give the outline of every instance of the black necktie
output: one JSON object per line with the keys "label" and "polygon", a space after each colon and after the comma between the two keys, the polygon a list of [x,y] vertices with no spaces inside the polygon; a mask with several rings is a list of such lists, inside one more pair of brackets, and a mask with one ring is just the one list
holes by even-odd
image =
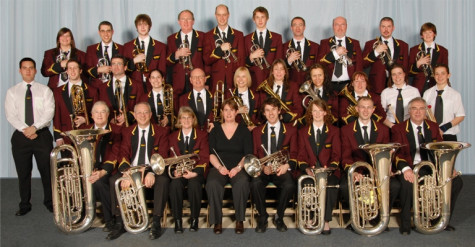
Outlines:
{"label": "black necktie", "polygon": [[121,107],[121,101],[120,99],[122,94],[121,91],[121,82],[118,78],[115,82],[116,86],[115,93],[116,100],[118,109],[122,108]]}
{"label": "black necktie", "polygon": [[[335,70],[334,73],[337,78],[339,78],[342,74],[342,64],[338,62],[336,62]],[[338,47],[342,46],[342,40],[338,40]]]}
{"label": "black necktie", "polygon": [[277,150],[277,142],[276,138],[275,127],[270,127],[271,129],[271,137],[270,135],[271,143],[271,153],[275,153]]}
{"label": "black necktie", "polygon": [[145,46],[144,41],[141,41],[141,48],[144,52],[145,54]]}
{"label": "black necktie", "polygon": [[428,46],[426,55],[429,55],[429,59],[431,56],[431,49],[433,48],[429,47]]}
{"label": "black necktie", "polygon": [[226,41],[226,33],[224,32],[222,32],[222,38],[225,43]]}
{"label": "black necktie", "polygon": [[197,96],[197,102],[198,118],[200,121],[200,125],[203,125],[204,123],[205,113],[204,104],[202,99],[200,95],[202,94],[200,93],[198,93]]}
{"label": "black necktie", "polygon": [[403,122],[404,120],[404,108],[403,104],[402,89],[397,89],[398,91],[398,93],[396,105],[396,116],[399,122]]}
{"label": "black necktie", "polygon": [[25,123],[29,126],[31,126],[34,122],[33,105],[31,88],[31,84],[28,84],[25,96]]}
{"label": "black necktie", "polygon": [[141,165],[145,164],[146,146],[145,134],[146,130],[142,130],[142,135],[140,144],[139,153],[138,161],[137,165]]}
{"label": "black necktie", "polygon": [[417,133],[419,145],[419,150],[421,157],[422,160],[426,160],[428,159],[427,154],[424,149],[421,149],[420,146],[425,143],[425,141],[424,137],[422,133],[422,126],[418,126],[417,129],[418,129],[418,133]]}
{"label": "black necktie", "polygon": [[301,53],[301,49],[300,42],[302,41],[297,41],[297,48],[296,46],[297,51]]}
{"label": "black necktie", "polygon": [[369,144],[369,139],[368,132],[367,130],[368,126],[362,126],[364,132],[363,135],[363,139],[365,144]]}
{"label": "black necktie", "polygon": [[184,43],[187,44],[189,44],[188,35],[185,35]]}
{"label": "black necktie", "polygon": [[186,136],[185,145],[185,152],[183,153],[188,154],[189,153],[188,148],[189,150],[189,136]]}
{"label": "black necktie", "polygon": [[263,47],[264,42],[263,37],[263,32],[260,32],[259,41],[259,45],[263,50],[264,45]]}
{"label": "black necktie", "polygon": [[241,98],[242,100],[243,93],[238,93],[240,99]]}
{"label": "black necktie", "polygon": [[[384,42],[387,47],[387,51],[390,56],[393,57],[391,55],[391,51],[389,47],[388,41],[386,39]],[[389,59],[388,57],[387,59]]]}
{"label": "black necktie", "polygon": [[104,57],[110,64],[110,58],[108,52],[108,47],[110,46],[105,46],[104,48],[105,48],[104,53]]}
{"label": "black necktie", "polygon": [[319,154],[320,148],[321,134],[321,130],[319,129],[317,129],[316,140],[317,151],[317,155]]}
{"label": "black necktie", "polygon": [[437,97],[436,97],[434,113],[436,120],[438,124],[441,124],[443,120],[443,103],[442,94],[444,90],[438,90],[437,93]]}
{"label": "black necktie", "polygon": [[160,115],[160,117],[163,113],[163,107],[162,102],[160,97],[160,93],[158,93],[156,98],[157,106],[157,115]]}
{"label": "black necktie", "polygon": [[280,94],[280,90],[281,86],[279,85],[277,85],[277,89],[275,93],[281,98]]}
{"label": "black necktie", "polygon": [[316,92],[317,95],[321,100],[322,98],[320,94],[321,90],[319,89],[317,89]]}

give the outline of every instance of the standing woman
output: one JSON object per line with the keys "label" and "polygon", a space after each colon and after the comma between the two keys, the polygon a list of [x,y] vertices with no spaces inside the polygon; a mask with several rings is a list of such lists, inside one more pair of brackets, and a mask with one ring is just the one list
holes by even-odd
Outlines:
{"label": "standing woman", "polygon": [[381,104],[385,112],[387,117],[383,123],[390,128],[397,123],[403,122],[409,118],[408,104],[413,98],[420,97],[419,91],[414,87],[407,84],[406,79],[406,74],[402,65],[398,64],[394,64],[389,71],[390,77],[388,81],[388,87],[383,90],[381,94]]}
{"label": "standing woman", "polygon": [[[183,233],[182,221],[183,195],[187,186],[188,199],[190,203],[191,213],[191,224],[189,230],[194,232],[198,230],[199,217],[201,205],[202,193],[202,187],[204,183],[205,174],[209,160],[209,154],[208,133],[196,128],[198,124],[197,119],[192,109],[188,105],[180,108],[178,115],[178,123],[176,124],[177,130],[172,133],[169,140],[170,145],[174,150],[177,156],[191,154],[198,154],[199,158],[194,166],[193,170],[186,170],[182,175],[179,171],[174,173],[179,179],[171,179],[170,188],[170,199],[173,216],[175,220],[175,233]],[[174,157],[173,151],[169,157]]]}
{"label": "standing woman", "polygon": [[[143,94],[139,102],[147,102],[150,104],[152,112],[152,117],[151,122],[159,125],[163,127],[169,126],[170,120],[170,115],[164,115],[164,102],[165,104],[164,93],[165,79],[163,76],[162,72],[157,69],[155,69],[150,72],[148,79],[149,82],[152,86],[152,90],[147,94]],[[175,110],[171,109],[173,111]]]}
{"label": "standing woman", "polygon": [[[299,130],[299,148],[298,160],[302,175],[303,174],[314,176],[312,169],[327,168],[335,168],[336,170],[328,176],[327,185],[335,185],[339,184],[340,173],[339,166],[341,155],[340,130],[331,124],[330,112],[327,105],[323,100],[318,99],[311,102],[306,112],[306,118],[307,126]],[[338,195],[338,188],[327,188],[326,193],[326,197],[324,217],[325,225],[322,234],[327,235],[331,234],[329,223],[332,219],[332,211],[336,203]]]}
{"label": "standing woman", "polygon": [[260,99],[259,95],[251,89],[252,81],[249,70],[245,67],[239,67],[234,74],[234,86],[233,95],[241,98],[243,102],[243,106],[238,108],[238,113],[241,115],[237,117],[237,121],[240,122],[242,121],[242,114],[247,113],[254,126],[247,126],[251,132],[253,128],[255,128],[259,121],[258,116],[258,109],[260,109]]}
{"label": "standing woman", "polygon": [[41,72],[44,77],[49,77],[48,85],[52,90],[63,85],[67,83],[68,79],[66,72],[66,65],[69,59],[73,59],[77,61],[83,68],[86,64],[86,54],[82,51],[76,48],[74,38],[72,32],[69,28],[63,27],[58,31],[56,39],[56,48],[45,51],[42,65]]}
{"label": "standing woman", "polygon": [[209,203],[210,212],[209,217],[209,223],[214,225],[214,234],[222,234],[222,208],[224,193],[224,187],[226,183],[231,183],[236,222],[235,233],[240,234],[244,232],[243,223],[245,216],[246,204],[249,197],[250,189],[250,179],[244,169],[244,156],[253,152],[252,134],[243,123],[237,123],[235,119],[238,112],[238,107],[234,100],[228,99],[223,102],[222,108],[224,120],[222,124],[216,124],[209,134],[210,160],[211,168],[208,175],[206,187]]}

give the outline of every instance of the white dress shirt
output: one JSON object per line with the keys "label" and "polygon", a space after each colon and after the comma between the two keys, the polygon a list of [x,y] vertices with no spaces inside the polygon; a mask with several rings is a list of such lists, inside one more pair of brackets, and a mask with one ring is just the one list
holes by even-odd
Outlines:
{"label": "white dress shirt", "polygon": [[358,119],[358,123],[360,127],[360,130],[362,138],[364,139],[364,131],[363,127],[366,126],[367,126],[367,129],[366,129],[368,136],[368,140],[372,139],[371,138],[371,119],[367,125],[363,124],[360,120],[361,119]]}
{"label": "white dress shirt", "polygon": [[182,43],[186,43],[184,42],[185,40],[185,35],[189,35],[187,36],[188,40],[189,48],[191,51],[192,44],[192,40],[193,30],[188,33],[185,33],[181,31],[180,32],[181,37],[182,41]]}
{"label": "white dress shirt", "polygon": [[[340,77],[336,77],[334,73],[335,69],[334,67],[334,70],[332,76],[332,81],[345,81],[350,80],[350,79],[347,68],[348,66],[345,67],[343,64],[342,69],[342,74]],[[346,48],[346,36],[340,38],[334,37],[335,44],[338,46],[339,44],[338,40],[342,40],[341,45],[342,46]],[[332,51],[332,52],[335,59],[335,66],[336,68],[338,61],[337,61],[340,57],[341,56],[337,54],[336,50]]]}
{"label": "white dress shirt", "polygon": [[[145,130],[145,144],[146,142],[145,151],[145,164],[150,164],[148,154],[148,135],[150,127],[150,125],[149,125],[144,129],[143,129],[138,126],[137,127],[136,132],[137,130],[139,134],[138,139],[138,144],[136,148],[136,154],[132,163],[131,162],[131,166],[137,166],[139,154],[140,150],[140,146],[142,135],[142,131]],[[140,165],[142,165],[141,163]]]}
{"label": "white dress shirt", "polygon": [[205,114],[207,109],[206,94],[207,93],[206,89],[203,88],[201,91],[196,91],[194,88],[193,91],[195,102],[195,104],[198,110],[197,98],[198,96],[198,93],[201,93],[200,96],[202,100],[204,108]]}
{"label": "white dress shirt", "polygon": [[[381,94],[381,103],[383,108],[386,112],[387,118],[390,122],[395,123],[395,119],[394,115],[396,111],[397,103],[397,99],[399,92],[397,87],[394,85],[391,87],[385,88]],[[404,84],[402,88],[401,94],[403,98],[404,114],[404,120],[399,119],[398,118],[399,122],[403,122],[409,118],[408,105],[409,101],[417,97],[420,97],[420,94],[417,88],[406,84]],[[392,110],[391,112],[388,107],[390,103]]]}
{"label": "white dress shirt", "polygon": [[243,92],[236,91],[238,92],[238,95],[236,96],[239,96],[239,94],[243,94],[241,95],[240,96],[243,102],[243,105],[247,107],[249,112],[250,109],[249,96],[248,90],[247,90]]}

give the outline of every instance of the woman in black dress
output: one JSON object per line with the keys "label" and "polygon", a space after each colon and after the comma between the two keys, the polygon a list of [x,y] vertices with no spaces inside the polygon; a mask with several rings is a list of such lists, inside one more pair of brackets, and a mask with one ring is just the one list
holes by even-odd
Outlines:
{"label": "woman in black dress", "polygon": [[209,223],[214,225],[214,233],[219,235],[222,231],[222,205],[224,194],[224,185],[229,182],[232,186],[233,201],[235,210],[236,224],[235,233],[240,234],[244,231],[243,224],[245,217],[246,204],[250,191],[249,177],[244,169],[244,155],[251,154],[253,150],[252,135],[244,123],[237,123],[235,119],[238,112],[238,107],[232,98],[224,101],[222,107],[224,122],[221,124],[216,124],[209,134],[210,160],[211,168],[208,175],[206,186],[210,210],[209,219]]}

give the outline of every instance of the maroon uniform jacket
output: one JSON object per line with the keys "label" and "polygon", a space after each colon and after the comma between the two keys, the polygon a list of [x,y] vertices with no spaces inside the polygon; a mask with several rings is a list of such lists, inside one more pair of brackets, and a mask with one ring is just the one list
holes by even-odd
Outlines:
{"label": "maroon uniform jacket", "polygon": [[[259,123],[260,119],[260,114],[262,99],[261,100],[262,95],[258,93],[257,93],[251,89],[248,89],[249,103],[249,116],[252,122],[256,125]],[[241,122],[243,117],[239,113],[236,119],[237,122]],[[238,96],[237,89],[238,88],[234,88],[233,93],[234,96]]]}
{"label": "maroon uniform jacket", "polygon": [[[336,40],[335,36],[330,38],[321,40],[319,49],[317,59],[320,63],[327,66],[327,75],[331,78],[334,73],[335,58],[331,50],[332,46],[336,45]],[[348,50],[347,56],[352,59],[353,66],[347,66],[346,68],[348,72],[349,77],[351,78],[354,72],[363,70],[363,64],[362,53],[359,41],[348,37],[347,36],[345,41],[346,45],[346,49]],[[345,69],[345,66],[342,67]]]}
{"label": "maroon uniform jacket", "polygon": [[[249,34],[244,37],[244,48],[246,53],[245,58],[246,65],[249,69],[253,83],[252,85],[252,89],[256,89],[259,84],[268,78],[270,71],[264,64],[262,70],[251,61],[249,57],[251,53],[251,48],[254,44],[258,44],[259,35],[256,31]],[[265,53],[265,58],[271,66],[275,59],[283,58],[282,43],[282,37],[280,34],[267,30],[263,48]]]}
{"label": "maroon uniform jacket", "polygon": [[[389,67],[387,64],[388,59],[384,58],[386,62],[386,65],[382,63],[381,59],[375,56],[373,46],[376,41],[380,41],[381,39],[379,36],[378,38],[366,42],[363,52],[363,58],[364,56],[363,65],[364,69],[369,68],[370,66],[369,76],[369,80],[371,91],[380,94],[387,86],[387,82],[386,71]],[[391,50],[392,58],[394,64],[401,64],[406,72],[408,68],[408,44],[403,41],[392,38],[394,46],[394,50]]]}
{"label": "maroon uniform jacket", "polygon": [[[118,167],[118,171],[122,172],[130,167],[132,162],[137,154],[138,146],[140,144],[139,135],[139,129],[136,123],[133,125],[122,129],[122,138],[120,151],[119,158],[120,161]],[[165,128],[159,126],[154,124],[150,124],[150,128],[148,134],[146,156],[150,159],[152,155],[156,153],[160,154],[164,158],[168,158],[169,147],[168,142],[168,133]]]}
{"label": "maroon uniform jacket", "polygon": [[[381,102],[381,97],[377,94],[372,92],[368,92],[368,96],[372,99],[375,107],[375,111],[373,112],[372,119],[378,122],[383,122],[386,118],[386,113],[382,107]],[[358,118],[353,116],[348,112],[347,108],[351,105],[353,105],[353,103],[345,97],[341,97],[341,99],[339,102],[339,113],[340,117],[344,122],[346,124],[350,123],[356,120]],[[356,98],[354,92],[352,97]]]}
{"label": "maroon uniform jacket", "polygon": [[[150,37],[150,41],[147,49],[146,60],[145,62],[149,71],[156,69],[160,70],[165,77],[166,71],[166,51],[167,49],[165,44]],[[148,78],[150,72],[143,73],[137,69],[136,65],[133,61],[134,55],[134,50],[141,45],[138,38],[137,38],[124,44],[124,56],[129,60],[127,64],[127,71],[131,73],[131,78],[135,81],[139,82],[143,82],[143,77]],[[143,91],[150,91],[152,87],[149,81],[147,80]]]}
{"label": "maroon uniform jacket", "polygon": [[[53,91],[55,102],[55,115],[53,121],[54,136],[55,140],[63,138],[60,134],[61,132],[68,131],[73,129],[70,114],[73,114],[73,108],[68,87],[69,82],[61,87],[57,88]],[[89,122],[93,122],[90,114],[93,105],[99,98],[99,96],[96,88],[90,85],[88,85],[83,81],[82,85]]]}
{"label": "maroon uniform jacket", "polygon": [[[86,64],[87,74],[91,79],[90,83],[97,88],[104,83],[100,79],[102,75],[97,73],[98,63],[99,59],[103,58],[103,52],[101,42],[97,43],[98,44],[91,45],[87,47],[86,56]],[[123,54],[123,46],[114,42],[109,45],[112,45],[112,54],[109,54],[109,59],[112,59],[112,57]],[[108,64],[110,65],[111,60]]]}
{"label": "maroon uniform jacket", "polygon": [[215,41],[220,37],[219,28],[216,27],[205,34],[203,58],[205,65],[210,67],[209,70],[212,81],[210,87],[211,91],[214,93],[218,81],[223,81],[225,84],[225,91],[233,87],[234,72],[239,67],[244,66],[244,59],[245,55],[243,33],[229,26],[226,36],[226,41],[232,44],[232,51],[238,59],[236,63],[230,56],[231,63],[228,63],[223,57],[224,53],[220,47],[216,47]]}
{"label": "maroon uniform jacket", "polygon": [[[323,90],[322,95],[320,98],[326,102],[331,113],[334,118],[337,119],[339,118],[339,106],[338,95],[334,92],[323,87],[322,90]],[[305,115],[306,109],[305,109],[302,116],[299,120],[299,122],[302,126],[306,126],[306,122]],[[311,100],[314,100],[310,97],[308,97],[302,102],[307,106],[308,106]],[[315,89],[314,88],[315,93],[317,93]],[[301,96],[305,97],[304,95]]]}
{"label": "maroon uniform jacket", "polygon": [[190,106],[194,112],[197,117],[198,122],[198,126],[199,124],[201,130],[206,130],[207,128],[207,119],[211,122],[215,121],[214,120],[213,107],[213,95],[207,89],[206,92],[207,92],[205,96],[201,95],[202,99],[206,101],[206,105],[205,116],[203,119],[200,119],[197,108],[196,103],[196,101],[194,97],[193,90],[188,93],[181,96],[179,102],[179,107],[186,106]]}
{"label": "maroon uniform jacket", "polygon": [[[422,68],[417,68],[416,63],[416,59],[418,51],[427,50],[423,41],[422,43],[411,48],[409,54],[409,59],[410,73],[414,78],[412,83],[412,87],[413,86],[420,90],[421,95],[423,95],[424,86],[427,80],[424,73]],[[448,66],[448,50],[442,46],[435,43],[436,48],[432,52],[431,61],[432,69],[437,64],[444,64]],[[432,74],[429,79],[429,83],[426,89],[427,89],[435,85],[435,80]]]}
{"label": "maroon uniform jacket", "polygon": [[[283,121],[287,123],[292,122],[297,119],[301,116],[302,116],[303,111],[302,100],[298,92],[299,89],[296,83],[292,82],[289,82],[289,86],[288,88],[284,88],[282,92],[282,101],[285,103],[292,113],[296,113],[296,114],[295,118],[293,118],[282,110],[281,112],[283,117]],[[271,97],[265,93],[264,93],[262,97],[261,104],[267,97]]]}
{"label": "maroon uniform jacket", "polygon": [[[106,170],[108,174],[111,174],[117,164],[118,156],[120,152],[121,138],[121,133],[122,127],[114,124],[108,123],[105,127],[106,130],[110,130],[110,133],[103,135],[98,136],[96,143],[95,149],[96,153],[96,160],[95,169],[101,169]],[[83,129],[94,129],[95,125],[94,124],[90,124]],[[99,155],[101,157],[101,161],[98,160]]]}
{"label": "maroon uniform jacket", "polygon": [[[396,152],[396,168],[401,171],[403,168],[408,166],[412,168],[414,167],[413,161],[416,150],[416,144],[413,129],[409,119],[403,122],[395,125],[391,128],[391,141],[402,145],[400,149]],[[426,143],[431,142],[435,142],[443,140],[440,134],[438,125],[430,120],[425,120],[423,124],[423,131],[424,139]],[[424,152],[426,150],[420,149]]]}
{"label": "maroon uniform jacket", "polygon": [[[209,157],[209,152],[208,133],[194,128],[191,133],[189,142],[188,149],[185,148],[185,141],[181,129],[175,131],[170,134],[169,139],[169,146],[173,148],[177,156],[188,154],[198,154],[199,158],[194,160],[196,160],[193,171],[206,177],[208,171]],[[169,157],[173,157],[173,153],[171,152]]]}
{"label": "maroon uniform jacket", "polygon": [[[179,63],[179,59],[175,59],[175,53],[181,44],[185,37],[180,37],[180,31],[167,37],[167,66],[173,67],[172,78],[172,82],[174,94],[177,95],[176,99],[185,92],[185,83],[189,83],[189,75],[191,71],[186,71],[183,67],[183,65]],[[204,33],[200,31],[193,30],[193,35],[188,38],[191,43],[191,47],[189,48],[191,51],[191,61],[193,68],[199,68],[204,69],[203,58]],[[191,85],[188,85],[188,88],[191,89]]]}
{"label": "maroon uniform jacket", "polygon": [[[316,43],[307,39],[306,38],[304,43],[300,44],[304,51],[303,56],[301,59],[304,63],[308,70],[313,64],[317,63],[317,59],[319,47],[319,44]],[[289,68],[289,80],[298,83],[299,87],[305,80],[306,82],[308,71],[302,71],[304,70],[297,71],[294,65],[290,64],[288,68]],[[295,45],[292,38],[291,40],[283,44],[283,57],[286,61],[286,56],[288,48],[292,48],[296,49],[296,43]]]}
{"label": "maroon uniform jacket", "polygon": [[[45,77],[49,77],[48,86],[53,90],[57,87],[59,79],[60,73],[67,71],[61,67],[61,63],[55,61],[60,52],[58,48],[54,48],[49,50],[45,51],[41,69],[41,74]],[[83,51],[76,49],[71,49],[70,59],[78,61],[83,69],[84,73],[86,70],[86,55]]]}
{"label": "maroon uniform jacket", "polygon": [[[341,129],[342,161],[342,167],[345,172],[347,172],[347,169],[352,166],[354,162],[361,161],[367,162],[371,164],[370,156],[363,150],[358,147],[364,144],[363,134],[360,126],[358,121],[354,121],[354,122],[342,127]],[[369,138],[370,138],[369,143],[372,144],[382,144],[389,143],[390,138],[389,133],[389,128],[381,123],[376,122],[372,120],[371,123],[371,130]]]}

